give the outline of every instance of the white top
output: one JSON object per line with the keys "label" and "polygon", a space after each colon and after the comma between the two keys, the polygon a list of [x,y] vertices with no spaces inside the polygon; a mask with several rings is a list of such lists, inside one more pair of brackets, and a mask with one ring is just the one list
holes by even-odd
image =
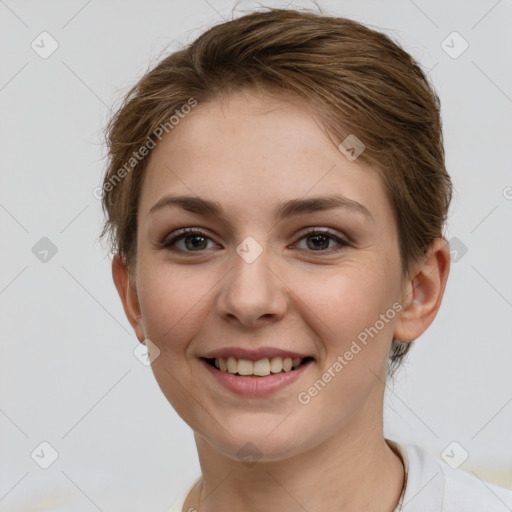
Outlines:
{"label": "white top", "polygon": [[[407,484],[401,509],[399,504],[394,512],[512,512],[512,490],[501,487],[482,480],[478,477],[461,469],[453,469],[440,459],[434,456],[419,446],[392,442],[399,450],[405,463],[408,474]],[[188,494],[201,477],[198,477],[187,490],[180,495],[169,512],[181,512]]]}

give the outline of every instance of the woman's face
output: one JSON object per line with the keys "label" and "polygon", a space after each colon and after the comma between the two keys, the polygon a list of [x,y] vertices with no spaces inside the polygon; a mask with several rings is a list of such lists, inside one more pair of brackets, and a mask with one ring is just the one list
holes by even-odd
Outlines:
{"label": "woman's face", "polygon": [[[401,272],[398,236],[392,210],[377,172],[356,160],[350,161],[322,131],[319,124],[300,106],[246,92],[233,93],[226,101],[200,104],[153,150],[143,184],[138,213],[137,268],[136,287],[140,316],[139,339],[149,339],[161,352],[151,365],[159,386],[176,411],[212,448],[234,459],[253,449],[265,460],[280,460],[315,447],[334,435],[362,434],[380,425],[387,360],[401,299]],[[223,349],[225,357],[238,354],[240,359],[259,360],[289,352],[313,359],[290,373],[253,376],[226,375],[201,359]],[[170,244],[184,227],[194,231]],[[187,196],[191,200],[173,203],[165,199]],[[265,360],[256,366],[264,375],[268,371]],[[202,201],[214,202],[222,212],[207,207]],[[335,203],[343,195],[352,206]],[[233,368],[243,373],[247,362]],[[322,206],[323,198],[337,199]]]}

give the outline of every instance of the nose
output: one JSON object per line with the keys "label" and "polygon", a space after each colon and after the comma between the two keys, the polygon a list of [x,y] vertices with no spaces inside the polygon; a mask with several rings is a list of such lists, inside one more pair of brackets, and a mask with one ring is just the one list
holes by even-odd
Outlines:
{"label": "nose", "polygon": [[233,267],[222,281],[222,288],[217,300],[218,313],[225,319],[231,323],[253,328],[275,322],[282,318],[288,306],[287,293],[287,286],[277,269],[272,267],[268,253],[266,249],[253,261],[245,259],[235,252],[233,258]]}

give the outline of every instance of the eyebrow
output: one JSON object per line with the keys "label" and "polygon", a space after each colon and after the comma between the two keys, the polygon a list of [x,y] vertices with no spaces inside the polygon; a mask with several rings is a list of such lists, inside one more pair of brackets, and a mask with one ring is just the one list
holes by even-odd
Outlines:
{"label": "eyebrow", "polygon": [[[331,195],[304,199],[292,199],[284,202],[276,206],[272,214],[277,220],[281,220],[290,217],[337,208],[343,208],[364,216],[373,221],[373,217],[370,211],[363,205],[349,198],[340,194]],[[175,207],[179,207],[188,211],[206,216],[214,216],[222,218],[227,218],[226,213],[220,203],[195,196],[189,196],[185,195],[175,196],[170,195],[162,197],[150,210],[149,215],[164,208]]]}

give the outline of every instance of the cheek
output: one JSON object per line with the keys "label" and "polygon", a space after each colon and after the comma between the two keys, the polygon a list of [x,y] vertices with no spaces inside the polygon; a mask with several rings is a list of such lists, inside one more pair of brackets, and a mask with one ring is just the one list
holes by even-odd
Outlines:
{"label": "cheek", "polygon": [[[379,378],[383,378],[388,358],[391,341],[394,312],[392,308],[393,300],[393,292],[379,273],[370,274],[354,267],[330,276],[324,280],[312,280],[302,288],[303,302],[312,308],[302,308],[301,314],[318,337],[322,353],[317,373],[312,381],[302,390],[304,399],[311,400],[305,409],[314,416],[321,415],[326,425],[337,428],[351,417],[372,396],[375,388],[380,386]],[[371,404],[377,412],[379,408],[378,400]],[[388,311],[392,311],[386,318],[387,322],[380,319]],[[335,404],[336,407],[326,408],[326,404]]]}
{"label": "cheek", "polygon": [[201,323],[199,318],[202,314],[202,306],[207,300],[207,294],[214,284],[207,276],[194,270],[178,269],[168,266],[153,265],[143,272],[140,286],[139,297],[146,336],[159,346],[176,351],[183,348],[183,343],[192,337],[194,333],[200,329]]}
{"label": "cheek", "polygon": [[200,334],[207,311],[212,306],[208,302],[208,293],[216,285],[214,280],[196,269],[190,270],[182,268],[178,270],[170,265],[158,265],[153,263],[147,266],[140,276],[139,298],[146,337],[150,339],[160,350],[159,356],[153,361],[151,367],[156,380],[163,394],[178,413],[194,430],[201,431],[204,427],[204,421],[191,405],[194,397],[200,397],[202,389],[197,388],[193,376],[192,365],[197,363],[186,356],[190,341]]}
{"label": "cheek", "polygon": [[297,293],[311,312],[310,316],[317,319],[315,323],[328,339],[335,339],[342,343],[376,322],[381,314],[386,312],[393,302],[394,293],[383,273],[355,267],[346,267],[320,277],[320,274],[307,280],[302,277],[301,293]]}

